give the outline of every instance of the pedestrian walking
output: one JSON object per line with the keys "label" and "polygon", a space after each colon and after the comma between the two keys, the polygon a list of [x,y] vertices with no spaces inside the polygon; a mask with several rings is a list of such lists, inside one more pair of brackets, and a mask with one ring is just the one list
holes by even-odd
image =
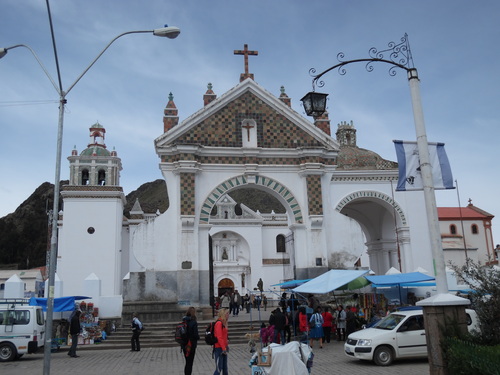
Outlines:
{"label": "pedestrian walking", "polygon": [[196,315],[196,309],[193,307],[189,307],[183,319],[186,323],[187,327],[187,334],[188,340],[187,344],[182,346],[182,350],[185,357],[186,361],[184,369],[184,375],[191,375],[198,341],[200,337],[199,335],[198,326]]}
{"label": "pedestrian walking", "polygon": [[323,342],[330,343],[331,339],[331,334],[333,323],[334,318],[330,311],[329,312],[330,308],[326,307],[324,312],[322,313],[323,321],[323,328],[324,338]]}
{"label": "pedestrian walking", "polygon": [[141,321],[138,318],[138,314],[134,312],[132,321],[131,326],[132,331],[131,346],[131,351],[140,351],[140,342],[139,338],[141,333],[143,329],[143,325]]}
{"label": "pedestrian walking", "polygon": [[229,315],[229,309],[221,308],[218,314],[218,318],[214,326],[214,334],[217,339],[217,342],[214,346],[214,352],[215,362],[216,368],[213,375],[228,375],[228,360],[227,356],[229,348],[228,347],[228,327],[227,327]]}
{"label": "pedestrian walking", "polygon": [[345,341],[346,335],[346,311],[344,310],[342,305],[339,305],[337,309],[337,341]]}
{"label": "pedestrian walking", "polygon": [[316,311],[311,317],[309,321],[311,329],[309,337],[310,337],[309,345],[313,349],[315,340],[319,340],[320,348],[324,347],[323,346],[323,327],[322,329],[323,322],[323,318],[321,314],[322,310],[321,307],[317,307]]}
{"label": "pedestrian walking", "polygon": [[72,341],[72,343],[68,353],[67,354],[71,357],[75,358],[79,357],[76,353],[77,346],[78,342],[78,337],[80,333],[81,329],[80,321],[81,311],[79,310],[75,310],[70,319],[70,333]]}
{"label": "pedestrian walking", "polygon": [[346,311],[346,329],[344,341],[345,341],[350,334],[356,331],[356,316],[353,310],[353,307],[349,306],[347,306]]}

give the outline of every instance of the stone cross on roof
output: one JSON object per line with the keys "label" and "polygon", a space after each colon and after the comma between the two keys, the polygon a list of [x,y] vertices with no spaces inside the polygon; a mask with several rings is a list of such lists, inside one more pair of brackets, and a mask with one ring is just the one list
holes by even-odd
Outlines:
{"label": "stone cross on roof", "polygon": [[254,79],[254,75],[249,73],[248,62],[248,56],[251,55],[258,55],[258,51],[252,51],[248,50],[248,45],[244,43],[244,49],[242,50],[234,50],[234,54],[237,55],[244,55],[244,63],[245,73],[241,74],[240,77],[240,82],[241,82],[247,78],[249,78]]}

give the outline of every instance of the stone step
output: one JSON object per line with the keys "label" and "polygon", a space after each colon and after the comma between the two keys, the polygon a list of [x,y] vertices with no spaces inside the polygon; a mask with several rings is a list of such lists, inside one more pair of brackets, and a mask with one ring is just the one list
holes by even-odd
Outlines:
{"label": "stone step", "polygon": [[[140,340],[142,348],[177,347],[179,344],[175,342],[174,336],[175,334],[175,328],[178,322],[167,322],[163,323],[155,323],[145,324],[145,330],[141,333]],[[79,350],[129,349],[130,351],[132,330],[128,327],[119,327],[102,342],[91,345],[79,345]],[[251,324],[255,327],[254,331],[259,331],[256,326],[256,322],[242,321],[236,322],[230,322],[228,336],[230,344],[245,344],[249,341],[245,336],[250,330]],[[205,328],[211,322],[207,320],[198,322],[200,338],[199,345],[206,345],[203,339]]]}

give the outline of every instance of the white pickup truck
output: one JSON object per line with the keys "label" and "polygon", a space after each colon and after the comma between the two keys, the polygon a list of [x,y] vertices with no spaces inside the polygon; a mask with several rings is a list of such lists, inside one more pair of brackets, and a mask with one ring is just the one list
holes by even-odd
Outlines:
{"label": "white pickup truck", "polygon": [[28,300],[20,299],[0,299],[0,362],[17,359],[27,353],[36,353],[40,347],[44,346],[44,340],[45,325],[43,309],[39,306],[30,306]]}

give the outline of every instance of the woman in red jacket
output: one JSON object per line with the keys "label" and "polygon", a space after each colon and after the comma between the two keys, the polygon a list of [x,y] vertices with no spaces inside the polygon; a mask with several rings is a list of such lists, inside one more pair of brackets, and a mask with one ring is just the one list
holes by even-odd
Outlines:
{"label": "woman in red jacket", "polygon": [[216,368],[214,375],[228,375],[227,357],[228,347],[228,332],[227,323],[229,315],[229,310],[225,308],[221,308],[218,313],[218,318],[215,324],[214,329],[214,334],[217,339],[217,342],[214,346],[214,353]]}
{"label": "woman in red jacket", "polygon": [[326,307],[324,313],[323,311],[322,316],[324,321],[323,326],[324,338],[323,342],[330,343],[331,339],[331,333],[333,325],[334,318],[330,311],[330,307]]}
{"label": "woman in red jacket", "polygon": [[299,325],[299,330],[302,334],[301,341],[307,341],[307,337],[309,329],[308,321],[305,307],[304,306],[300,306],[298,311],[299,311],[298,315]]}

